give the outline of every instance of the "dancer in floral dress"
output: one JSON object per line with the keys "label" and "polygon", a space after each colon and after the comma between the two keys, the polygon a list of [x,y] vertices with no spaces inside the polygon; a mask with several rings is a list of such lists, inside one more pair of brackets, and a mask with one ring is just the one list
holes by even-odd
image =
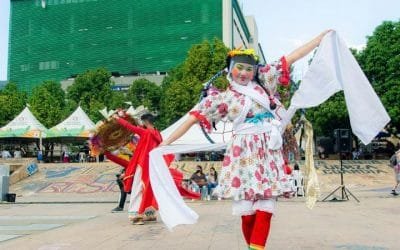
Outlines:
{"label": "dancer in floral dress", "polygon": [[288,196],[292,191],[291,185],[283,169],[284,161],[282,155],[282,137],[283,129],[280,122],[286,110],[274,96],[277,84],[287,85],[289,81],[289,68],[291,64],[311,51],[318,46],[323,36],[330,31],[325,31],[311,41],[294,51],[290,55],[281,58],[278,62],[257,68],[258,59],[253,50],[232,50],[228,55],[228,72],[229,87],[223,92],[213,89],[209,91],[207,96],[191,111],[188,120],[165,140],[161,145],[168,145],[180,137],[195,123],[199,122],[206,128],[210,129],[212,123],[225,119],[232,121],[234,130],[233,137],[228,144],[217,186],[213,194],[223,198],[231,198],[233,202],[233,214],[241,216],[243,235],[250,249],[264,249],[270,228],[271,217],[275,210],[276,197],[283,195]]}

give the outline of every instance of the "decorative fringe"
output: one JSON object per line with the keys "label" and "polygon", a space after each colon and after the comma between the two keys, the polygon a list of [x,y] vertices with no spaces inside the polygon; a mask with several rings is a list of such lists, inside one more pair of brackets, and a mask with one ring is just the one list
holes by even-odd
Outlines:
{"label": "decorative fringe", "polygon": [[315,169],[314,162],[313,154],[314,150],[313,141],[313,131],[312,124],[307,120],[303,116],[304,126],[304,134],[306,139],[305,160],[305,171],[306,181],[305,183],[306,205],[309,209],[313,208],[317,200],[320,195],[320,188],[317,174]]}

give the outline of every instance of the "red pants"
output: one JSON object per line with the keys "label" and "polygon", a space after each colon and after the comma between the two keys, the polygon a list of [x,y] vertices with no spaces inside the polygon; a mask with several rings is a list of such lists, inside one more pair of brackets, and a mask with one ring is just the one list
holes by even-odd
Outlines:
{"label": "red pants", "polygon": [[256,250],[263,250],[266,244],[266,240],[267,240],[270,228],[270,223],[272,214],[267,212],[257,210],[255,214],[253,215],[242,216],[242,231],[247,244],[249,247],[249,249]]}

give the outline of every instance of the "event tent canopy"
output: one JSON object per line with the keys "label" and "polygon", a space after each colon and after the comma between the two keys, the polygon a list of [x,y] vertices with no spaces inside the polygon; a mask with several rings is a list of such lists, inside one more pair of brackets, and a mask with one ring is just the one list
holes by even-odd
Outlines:
{"label": "event tent canopy", "polygon": [[95,129],[95,125],[90,119],[80,106],[71,114],[71,115],[62,122],[48,130],[46,138],[65,137],[84,138],[89,138],[90,132]]}
{"label": "event tent canopy", "polygon": [[39,122],[36,118],[31,112],[28,107],[24,107],[26,108],[16,117],[10,122],[6,125],[0,129],[0,138],[34,138],[38,139],[46,137],[47,128]]}

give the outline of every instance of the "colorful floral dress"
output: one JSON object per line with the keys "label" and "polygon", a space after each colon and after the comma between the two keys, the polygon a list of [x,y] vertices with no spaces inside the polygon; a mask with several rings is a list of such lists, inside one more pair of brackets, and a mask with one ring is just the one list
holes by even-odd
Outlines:
{"label": "colorful floral dress", "polygon": [[[277,196],[287,194],[292,191],[292,186],[287,176],[283,170],[284,161],[282,155],[282,148],[270,149],[269,146],[271,136],[270,132],[258,132],[256,128],[253,133],[247,133],[243,134],[234,132],[232,139],[228,143],[226,152],[223,160],[221,172],[218,185],[213,194],[225,198],[233,198],[233,200],[246,200],[253,201],[270,199]],[[190,113],[198,118],[205,128],[210,128],[210,123],[219,121],[222,119],[227,119],[233,122],[233,124],[244,108],[246,95],[238,92],[231,84],[226,91],[222,92],[215,91],[211,91],[207,97],[197,106]],[[263,124],[268,124],[276,122],[281,119],[278,112],[272,112],[252,99],[244,123],[257,123],[257,119],[262,120]],[[282,79],[282,75],[287,74],[287,68],[282,68],[282,62],[286,59],[282,58],[280,63],[266,66],[264,76],[267,80],[266,84],[275,85]],[[251,87],[262,95],[268,100],[268,97],[260,86],[252,83]],[[280,106],[276,110],[284,108]]]}

